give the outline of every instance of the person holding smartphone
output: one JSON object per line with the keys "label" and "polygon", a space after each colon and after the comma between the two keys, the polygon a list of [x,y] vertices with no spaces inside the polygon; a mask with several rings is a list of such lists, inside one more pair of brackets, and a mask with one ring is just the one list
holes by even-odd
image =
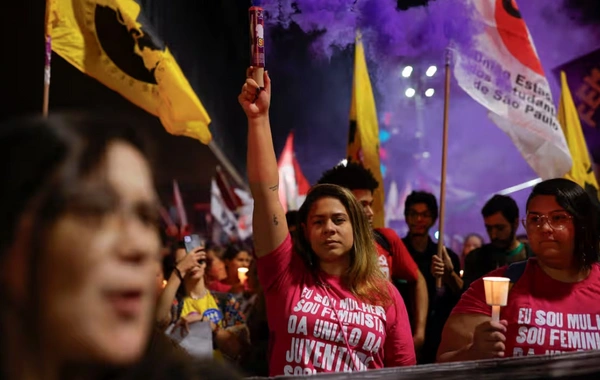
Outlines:
{"label": "person holding smartphone", "polygon": [[213,344],[215,348],[215,357],[220,358],[222,354],[230,358],[237,358],[242,349],[247,334],[243,334],[243,319],[239,316],[233,319],[229,312],[225,319],[225,312],[219,301],[211,293],[206,286],[205,275],[207,263],[206,258],[206,253],[203,246],[192,247],[189,241],[185,241],[189,251],[181,247],[176,250],[176,263],[158,303],[157,314],[157,320],[160,327],[164,329],[172,324],[184,335],[189,331],[189,325],[198,322],[209,322],[213,333]]}

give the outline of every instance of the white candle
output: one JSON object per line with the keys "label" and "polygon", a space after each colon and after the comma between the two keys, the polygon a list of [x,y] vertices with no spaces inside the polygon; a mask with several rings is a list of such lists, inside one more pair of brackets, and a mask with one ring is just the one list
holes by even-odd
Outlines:
{"label": "white candle", "polygon": [[238,268],[238,277],[240,281],[240,282],[244,283],[246,281],[247,277],[247,273],[249,270],[250,269],[245,267],[242,267]]}
{"label": "white candle", "polygon": [[503,277],[483,277],[486,300],[486,303],[492,307],[492,322],[499,322],[500,308],[507,305],[507,301],[510,279]]}

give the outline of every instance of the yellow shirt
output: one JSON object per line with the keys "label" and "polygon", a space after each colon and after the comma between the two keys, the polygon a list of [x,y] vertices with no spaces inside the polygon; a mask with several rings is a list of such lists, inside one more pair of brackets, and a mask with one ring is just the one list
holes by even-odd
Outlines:
{"label": "yellow shirt", "polygon": [[[197,313],[214,323],[221,326],[223,325],[223,316],[217,304],[215,299],[208,290],[203,298],[197,299],[187,296],[183,300],[183,306],[181,316],[185,317],[193,313]],[[222,354],[217,348],[214,352],[214,359],[219,360],[223,360]]]}
{"label": "yellow shirt", "polygon": [[192,313],[196,313],[216,324],[222,325],[223,321],[223,316],[217,304],[215,299],[211,293],[207,291],[204,297],[197,299],[187,296],[183,300],[183,306],[181,314],[182,317],[186,317]]}

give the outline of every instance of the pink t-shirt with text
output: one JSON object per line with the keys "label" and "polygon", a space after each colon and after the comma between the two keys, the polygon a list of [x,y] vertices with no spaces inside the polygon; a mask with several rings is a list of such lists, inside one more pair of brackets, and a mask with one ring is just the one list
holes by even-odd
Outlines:
{"label": "pink t-shirt with text", "polygon": [[[588,277],[579,283],[564,283],[553,279],[544,272],[539,265],[536,258],[530,258],[525,271],[509,292],[507,306],[501,309],[500,318],[508,321],[505,357],[553,354],[559,354],[563,352],[600,349],[600,264],[594,264]],[[486,304],[483,279],[479,279],[466,291],[451,314],[473,313],[478,314],[491,315],[491,307]],[[486,276],[503,276],[506,270],[506,266],[491,272]]]}
{"label": "pink t-shirt with text", "polygon": [[306,266],[301,258],[293,251],[291,239],[289,235],[276,250],[258,260],[258,275],[266,296],[267,316],[272,342],[270,364],[270,375],[305,375],[326,372],[347,372],[416,364],[415,355],[410,327],[404,303],[397,290],[389,283],[389,287],[394,302],[386,310],[380,306],[368,305],[357,299],[341,282],[339,277],[328,275],[322,272],[316,277]]}

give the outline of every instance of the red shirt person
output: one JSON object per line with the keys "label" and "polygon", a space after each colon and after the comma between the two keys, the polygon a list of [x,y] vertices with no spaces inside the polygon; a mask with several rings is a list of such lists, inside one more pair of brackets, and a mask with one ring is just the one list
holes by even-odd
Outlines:
{"label": "red shirt person", "polygon": [[255,80],[248,78],[238,99],[248,118],[248,177],[255,203],[253,223],[255,253],[258,260],[259,279],[265,294],[269,327],[272,339],[270,375],[297,374],[309,374],[321,372],[352,371],[416,364],[415,355],[405,306],[398,292],[384,277],[377,264],[377,256],[369,224],[360,204],[349,191],[334,185],[319,185],[312,189],[300,210],[301,229],[297,235],[296,246],[292,247],[284,212],[278,196],[278,169],[271,136],[268,112],[271,90],[269,76],[264,74],[265,88],[260,90]]}
{"label": "red shirt person", "polygon": [[[597,212],[588,194],[577,184],[565,179],[553,179],[537,184],[527,202],[527,215],[524,223],[532,250],[536,257],[529,259],[524,270],[509,292],[507,306],[502,309],[499,323],[491,322],[491,307],[486,305],[482,279],[475,281],[463,296],[445,326],[437,360],[442,362],[518,356],[554,354],[570,351],[596,349],[600,348],[600,266],[598,262],[599,239],[597,233]],[[504,276],[508,270],[504,267],[491,272],[489,276]]]}

